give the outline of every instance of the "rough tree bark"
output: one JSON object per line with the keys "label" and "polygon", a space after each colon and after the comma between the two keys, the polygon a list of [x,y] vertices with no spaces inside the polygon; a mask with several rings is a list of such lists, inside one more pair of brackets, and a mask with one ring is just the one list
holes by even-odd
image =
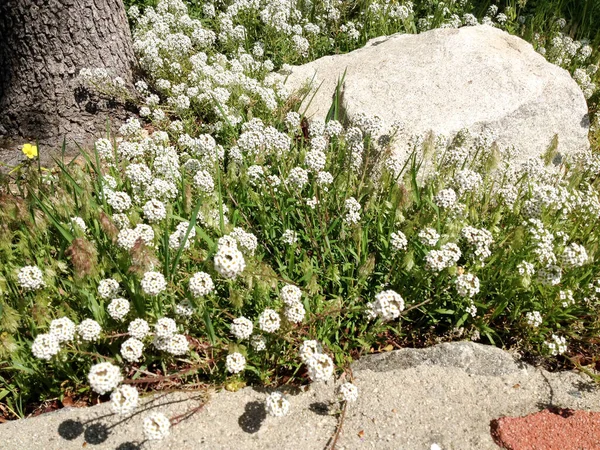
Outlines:
{"label": "rough tree bark", "polygon": [[61,145],[63,138],[83,144],[90,141],[92,135],[105,127],[107,116],[122,118],[122,108],[108,102],[97,102],[82,88],[77,76],[82,68],[105,68],[115,75],[122,77],[129,86],[132,82],[133,70],[135,63],[131,35],[122,0],[0,0],[0,147],[14,147],[26,141],[38,141],[48,146]]}

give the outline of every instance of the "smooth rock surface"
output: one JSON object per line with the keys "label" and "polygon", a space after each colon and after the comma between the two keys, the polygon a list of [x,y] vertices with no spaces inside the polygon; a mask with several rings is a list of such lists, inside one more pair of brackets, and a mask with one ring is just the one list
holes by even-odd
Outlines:
{"label": "smooth rock surface", "polygon": [[568,72],[548,62],[526,41],[490,26],[476,26],[457,29],[436,29],[417,35],[403,34],[373,39],[365,47],[343,55],[328,56],[292,69],[286,85],[295,91],[312,78],[314,88],[319,87],[307,110],[307,117],[326,118],[338,80],[346,70],[341,106],[346,118],[351,119],[361,112],[382,117],[388,126],[399,120],[405,125],[404,132],[397,138],[396,151],[406,154],[411,136],[431,131],[450,137],[464,127],[477,134],[487,130],[495,136],[500,146],[516,145],[520,160],[543,154],[557,133],[559,140],[559,153],[568,154],[589,146],[588,135],[589,124],[587,105],[581,90]]}
{"label": "smooth rock surface", "polygon": [[[420,350],[406,349],[364,358],[353,365],[352,372],[359,391],[358,402],[349,404],[336,449],[429,450],[434,442],[443,449],[482,450],[498,448],[491,435],[491,422],[503,416],[524,416],[549,406],[600,411],[600,389],[586,378],[572,372],[550,373],[515,361],[510,354],[495,348],[469,342],[457,342]],[[312,384],[307,391],[290,395],[291,410],[288,416],[281,418],[267,417],[263,406],[266,392],[249,388],[234,392],[212,393],[203,408],[171,429],[171,436],[163,441],[142,443],[143,449],[268,449],[301,450],[324,449],[336,430],[338,416],[327,414],[328,406],[335,398],[335,385],[331,382]],[[172,416],[180,415],[202,403],[201,395],[190,393],[176,393],[156,397],[131,419],[124,420],[111,414],[108,403],[84,409],[69,408],[29,419],[0,424],[1,448],[5,450],[41,449],[48,450],[65,450],[85,448],[126,450],[139,448],[143,441],[141,423],[145,414],[153,408]]]}

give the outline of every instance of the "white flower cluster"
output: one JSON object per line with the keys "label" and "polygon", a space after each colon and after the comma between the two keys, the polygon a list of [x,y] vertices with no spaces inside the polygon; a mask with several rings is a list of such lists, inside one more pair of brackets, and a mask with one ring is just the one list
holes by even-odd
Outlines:
{"label": "white flower cluster", "polygon": [[149,440],[159,440],[163,439],[169,435],[170,431],[171,423],[169,419],[162,413],[158,412],[153,412],[144,418],[143,423],[143,430],[145,438]]}
{"label": "white flower cluster", "polygon": [[523,261],[517,265],[517,269],[520,275],[529,277],[533,275],[535,273],[535,269],[533,264],[526,261]]}
{"label": "white flower cluster", "polygon": [[561,258],[563,263],[565,267],[571,268],[576,267],[580,267],[588,262],[588,256],[585,247],[576,243],[573,243],[566,247],[563,253]]}
{"label": "white flower cluster", "polygon": [[155,296],[161,293],[166,290],[167,285],[166,281],[164,277],[161,273],[157,272],[149,271],[144,274],[140,283],[143,291],[148,295]]}
{"label": "white flower cluster", "polygon": [[258,241],[255,235],[251,233],[244,231],[241,227],[237,227],[233,229],[230,235],[234,237],[240,250],[248,255],[253,256],[258,246]]}
{"label": "white flower cluster", "polygon": [[156,199],[151,199],[145,203],[142,209],[145,216],[150,223],[155,223],[165,219],[167,214],[166,208],[163,202]]}
{"label": "white flower cluster", "polygon": [[349,382],[345,382],[338,387],[338,395],[342,401],[351,402],[356,402],[358,398],[358,390],[357,386]]}
{"label": "white flower cluster", "polygon": [[46,360],[50,360],[54,356],[60,351],[60,344],[58,339],[55,335],[49,334],[39,334],[35,339],[32,345],[32,353],[36,358]]}
{"label": "white flower cluster", "polygon": [[219,244],[217,251],[214,257],[214,266],[216,271],[222,276],[229,279],[234,279],[244,271],[246,264],[242,252],[238,251],[235,239],[233,241],[234,245]]}
{"label": "white flower cluster", "polygon": [[271,309],[266,309],[259,315],[259,328],[263,331],[270,333],[277,331],[280,327],[281,320],[279,314],[275,310]]}
{"label": "white flower cluster", "polygon": [[285,395],[279,392],[273,392],[267,396],[265,403],[265,407],[268,414],[274,417],[282,417],[288,414],[290,408],[290,404]]}
{"label": "white flower cluster", "polygon": [[111,299],[115,297],[118,293],[120,288],[118,283],[115,279],[110,278],[108,279],[104,279],[99,282],[98,289],[98,293],[102,298],[107,299]]}
{"label": "white flower cluster", "polygon": [[440,237],[436,230],[432,228],[425,228],[418,233],[419,240],[425,245],[432,247],[436,245]]}
{"label": "white flower cluster", "polygon": [[283,234],[282,237],[282,241],[288,245],[292,245],[296,243],[298,239],[297,233],[295,231],[288,229],[286,229]]}
{"label": "white flower cluster", "polygon": [[406,236],[400,231],[395,231],[397,232],[392,232],[390,236],[390,244],[393,250],[396,251],[406,250],[408,243]]}
{"label": "white flower cluster", "polygon": [[246,365],[246,359],[241,353],[235,352],[230,354],[226,358],[226,368],[229,373],[235,374],[243,371]]}
{"label": "white flower cluster", "polygon": [[[189,222],[185,221],[178,224],[174,232],[170,235],[169,240],[169,248],[178,251],[185,237],[189,227]],[[195,226],[190,229],[188,237],[184,245],[184,249],[189,249],[190,245],[196,234]]]}
{"label": "white flower cluster", "polygon": [[538,327],[542,324],[543,320],[543,319],[539,311],[531,311],[526,313],[526,320],[528,325],[534,328]]}
{"label": "white flower cluster", "polygon": [[285,285],[280,292],[280,297],[286,306],[284,313],[289,322],[296,323],[300,323],[304,318],[306,311],[301,301],[302,293],[300,289],[293,285]]}
{"label": "white flower cluster", "polygon": [[114,298],[109,304],[107,308],[108,313],[113,319],[118,321],[122,321],[125,316],[126,316],[130,309],[130,304],[126,299],[122,298]]}
{"label": "white flower cluster", "polygon": [[344,218],[344,222],[348,225],[354,225],[358,223],[361,218],[360,214],[361,206],[359,202],[353,197],[349,197],[345,202],[346,214]]}
{"label": "white flower cluster", "polygon": [[459,274],[456,280],[456,288],[459,295],[470,298],[479,293],[480,289],[480,283],[478,277],[469,273]]}
{"label": "white flower cluster", "polygon": [[128,326],[128,332],[130,336],[140,340],[144,339],[148,335],[150,331],[150,327],[148,323],[144,319],[138,318],[130,322]]}
{"label": "white flower cluster", "polygon": [[189,289],[193,296],[197,298],[202,297],[211,293],[214,289],[214,284],[209,274],[204,272],[197,272],[190,278],[189,285]]}
{"label": "white flower cluster", "polygon": [[472,248],[474,255],[478,261],[482,262],[491,255],[490,247],[493,242],[493,236],[487,229],[478,229],[471,226],[467,226],[462,229],[461,235]]}
{"label": "white flower cluster", "polygon": [[102,395],[112,391],[120,384],[123,379],[119,367],[108,362],[104,362],[92,366],[88,375],[88,380],[91,387],[98,394]]}
{"label": "white flower cluster", "polygon": [[253,329],[253,323],[247,318],[242,316],[233,320],[230,330],[234,337],[241,340],[248,339],[252,335]]}
{"label": "white flower cluster", "polygon": [[115,414],[124,415],[130,415],[138,406],[139,395],[137,390],[135,387],[128,385],[121,385],[111,392],[111,401],[110,403],[111,409]]}
{"label": "white flower cluster", "polygon": [[448,209],[455,205],[457,198],[456,192],[452,188],[449,188],[439,191],[434,200],[437,206],[444,209]]}
{"label": "white flower cluster", "polygon": [[126,361],[131,362],[137,362],[141,359],[143,352],[144,348],[144,344],[139,340],[133,337],[131,337],[124,341],[121,345],[121,354]]}
{"label": "white flower cluster", "polygon": [[546,345],[551,355],[554,356],[561,355],[567,351],[567,347],[566,340],[564,336],[560,336],[553,334],[550,341],[546,341]]}
{"label": "white flower cluster", "polygon": [[405,307],[404,301],[400,294],[392,290],[387,290],[377,293],[374,301],[367,303],[367,317],[370,319],[374,319],[378,317],[384,321],[390,321],[398,318]]}
{"label": "white flower cluster", "polygon": [[77,333],[79,337],[82,341],[88,342],[92,342],[96,341],[99,337],[101,333],[102,329],[99,323],[91,319],[85,319],[76,327]]}
{"label": "white flower cluster", "polygon": [[18,282],[20,286],[24,289],[29,291],[41,289],[41,288],[45,287],[45,283],[43,279],[43,274],[41,270],[36,266],[24,266],[19,270],[18,275]]}
{"label": "white flower cluster", "polygon": [[455,265],[462,255],[460,248],[455,243],[446,243],[438,250],[430,250],[425,257],[426,269],[431,271],[438,272]]}

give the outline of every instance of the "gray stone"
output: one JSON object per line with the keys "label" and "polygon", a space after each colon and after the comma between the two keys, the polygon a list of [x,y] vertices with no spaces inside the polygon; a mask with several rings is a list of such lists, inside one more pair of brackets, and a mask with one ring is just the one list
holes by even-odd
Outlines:
{"label": "gray stone", "polygon": [[[600,408],[600,388],[575,372],[550,373],[516,361],[511,354],[496,348],[468,342],[446,343],[424,349],[404,349],[383,354],[367,356],[352,365],[352,375],[359,390],[359,401],[348,406],[336,449],[429,450],[434,442],[443,449],[480,450],[497,449],[490,435],[490,421],[505,415],[516,416],[525,415],[549,406],[592,410]],[[313,383],[307,389],[290,392],[291,414],[282,418],[267,417],[264,407],[265,390],[245,388],[237,392],[184,393],[161,394],[145,399],[143,406],[132,418],[124,419],[111,414],[108,403],[81,409],[70,408],[28,419],[1,424],[2,450],[65,450],[87,448],[121,450],[140,448],[143,438],[141,424],[145,414],[154,409],[182,419],[164,441],[143,443],[143,449],[247,449],[308,450],[325,448],[337,429],[338,416],[327,412],[340,411],[335,399],[335,384],[331,383]],[[201,409],[185,418],[186,413],[201,405]]]}
{"label": "gray stone", "polygon": [[398,120],[405,125],[405,131],[398,136],[396,151],[404,154],[408,153],[410,138],[416,134],[424,134],[431,130],[436,134],[451,137],[464,127],[477,134],[488,130],[495,136],[500,147],[514,145],[519,151],[517,159],[522,160],[544,153],[556,134],[559,140],[558,152],[568,154],[589,147],[588,135],[589,123],[586,101],[578,85],[565,70],[548,62],[526,41],[490,26],[478,26],[456,29],[437,29],[417,35],[403,34],[371,40],[365,47],[343,55],[328,56],[292,69],[286,85],[294,90],[304,85],[307,79],[313,79],[312,88],[319,87],[307,110],[307,117],[324,118],[329,110],[338,80],[345,74],[341,108],[347,119],[351,119],[361,112],[382,117],[388,126]]}

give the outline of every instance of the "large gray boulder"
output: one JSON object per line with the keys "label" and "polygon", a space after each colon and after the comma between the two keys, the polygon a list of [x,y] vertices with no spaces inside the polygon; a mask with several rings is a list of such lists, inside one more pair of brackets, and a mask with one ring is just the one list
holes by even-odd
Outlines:
{"label": "large gray boulder", "polygon": [[344,55],[327,56],[305,65],[293,67],[286,86],[295,90],[311,78],[313,88],[320,86],[307,111],[308,118],[324,118],[329,110],[338,80],[346,72],[343,88],[342,111],[350,121],[360,112],[380,116],[389,126],[397,120],[405,124],[405,131],[399,136],[396,146],[398,152],[407,152],[409,139],[416,134],[423,135],[430,131],[450,137],[464,127],[477,134],[486,131],[495,136],[500,146],[516,146],[519,160],[544,153],[556,134],[559,140],[559,153],[568,154],[589,147],[587,105],[581,90],[567,71],[548,62],[526,41],[490,26],[477,26],[457,29],[437,29],[417,35],[403,34],[371,40],[365,47]]}

